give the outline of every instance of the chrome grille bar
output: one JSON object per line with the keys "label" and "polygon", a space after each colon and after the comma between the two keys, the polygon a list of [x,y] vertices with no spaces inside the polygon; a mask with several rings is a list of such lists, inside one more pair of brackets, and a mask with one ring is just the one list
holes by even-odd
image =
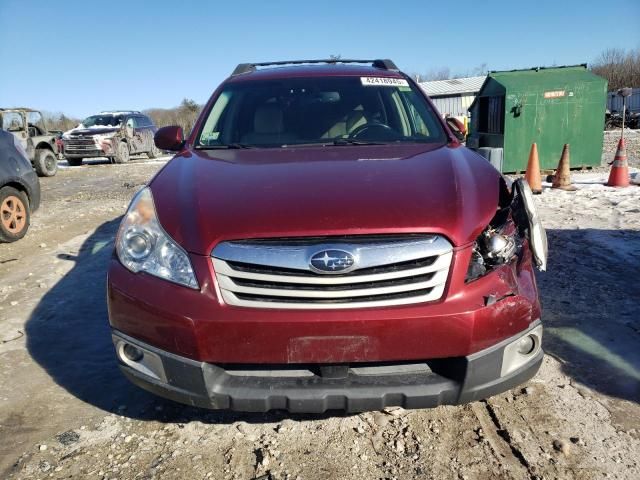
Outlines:
{"label": "chrome grille bar", "polygon": [[[443,296],[453,253],[451,244],[441,236],[433,235],[412,236],[403,239],[394,238],[386,241],[383,236],[366,241],[334,241],[330,238],[305,241],[298,238],[293,244],[284,241],[280,245],[276,240],[260,241],[223,242],[212,251],[212,260],[220,293],[226,304],[258,308],[294,308],[301,309],[356,308],[410,304],[438,300]],[[355,258],[356,268],[348,273],[316,273],[310,269],[310,258],[319,251],[334,249],[350,252]]]}

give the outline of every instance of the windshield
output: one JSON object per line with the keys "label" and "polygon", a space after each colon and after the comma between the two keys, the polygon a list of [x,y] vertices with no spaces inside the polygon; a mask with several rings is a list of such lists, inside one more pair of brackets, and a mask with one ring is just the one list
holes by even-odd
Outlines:
{"label": "windshield", "polygon": [[226,85],[210,110],[196,142],[198,148],[278,147],[292,145],[330,145],[371,144],[404,142],[423,143],[446,142],[445,133],[435,113],[421,93],[415,90],[405,79],[369,77],[313,77],[231,83]]}
{"label": "windshield", "polygon": [[85,119],[81,124],[82,127],[89,128],[98,126],[105,127],[117,127],[121,125],[123,120],[123,116],[117,115],[103,114],[105,115],[97,115],[91,116]]}

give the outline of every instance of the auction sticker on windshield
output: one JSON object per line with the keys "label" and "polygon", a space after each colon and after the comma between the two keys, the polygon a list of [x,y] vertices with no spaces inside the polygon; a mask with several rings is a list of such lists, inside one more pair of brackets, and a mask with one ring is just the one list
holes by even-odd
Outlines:
{"label": "auction sticker on windshield", "polygon": [[362,85],[367,86],[380,86],[401,87],[405,87],[409,86],[408,82],[404,79],[384,77],[361,77]]}

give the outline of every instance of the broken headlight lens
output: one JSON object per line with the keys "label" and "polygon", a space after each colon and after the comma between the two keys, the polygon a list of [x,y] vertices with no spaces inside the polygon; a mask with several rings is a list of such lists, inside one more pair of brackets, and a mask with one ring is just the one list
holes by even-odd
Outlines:
{"label": "broken headlight lens", "polygon": [[511,222],[511,228],[506,228],[496,229],[490,226],[481,233],[474,244],[473,250],[465,281],[470,282],[484,275],[494,267],[500,265],[508,263],[518,254],[520,247],[517,235],[517,231]]}
{"label": "broken headlight lens", "polygon": [[548,248],[546,232],[542,224],[537,211],[531,190],[527,182],[523,179],[519,179],[513,183],[514,190],[517,194],[516,200],[517,208],[516,221],[519,225],[521,229],[526,231],[526,235],[529,241],[535,263],[541,271],[546,271],[548,252]]}
{"label": "broken headlight lens", "polygon": [[126,268],[135,273],[143,272],[195,289],[199,288],[196,278],[187,253],[164,231],[159,222],[156,213],[151,191],[148,187],[139,191],[135,196],[120,226],[116,240],[116,252],[120,261]]}

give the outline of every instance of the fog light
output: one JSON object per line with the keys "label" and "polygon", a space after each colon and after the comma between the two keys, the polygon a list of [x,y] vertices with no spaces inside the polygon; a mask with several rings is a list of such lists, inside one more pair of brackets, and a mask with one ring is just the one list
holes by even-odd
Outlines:
{"label": "fog light", "polygon": [[134,362],[138,362],[142,359],[144,355],[142,351],[138,348],[130,344],[125,344],[122,351],[124,355],[129,360]]}
{"label": "fog light", "polygon": [[538,325],[523,334],[520,338],[516,339],[510,343],[504,348],[502,361],[501,376],[504,376],[522,367],[528,363],[533,361],[538,358],[541,351],[542,331],[542,326]]}
{"label": "fog light", "polygon": [[518,343],[517,350],[518,353],[524,355],[528,355],[533,352],[536,346],[535,338],[531,335],[527,335],[521,339]]}

